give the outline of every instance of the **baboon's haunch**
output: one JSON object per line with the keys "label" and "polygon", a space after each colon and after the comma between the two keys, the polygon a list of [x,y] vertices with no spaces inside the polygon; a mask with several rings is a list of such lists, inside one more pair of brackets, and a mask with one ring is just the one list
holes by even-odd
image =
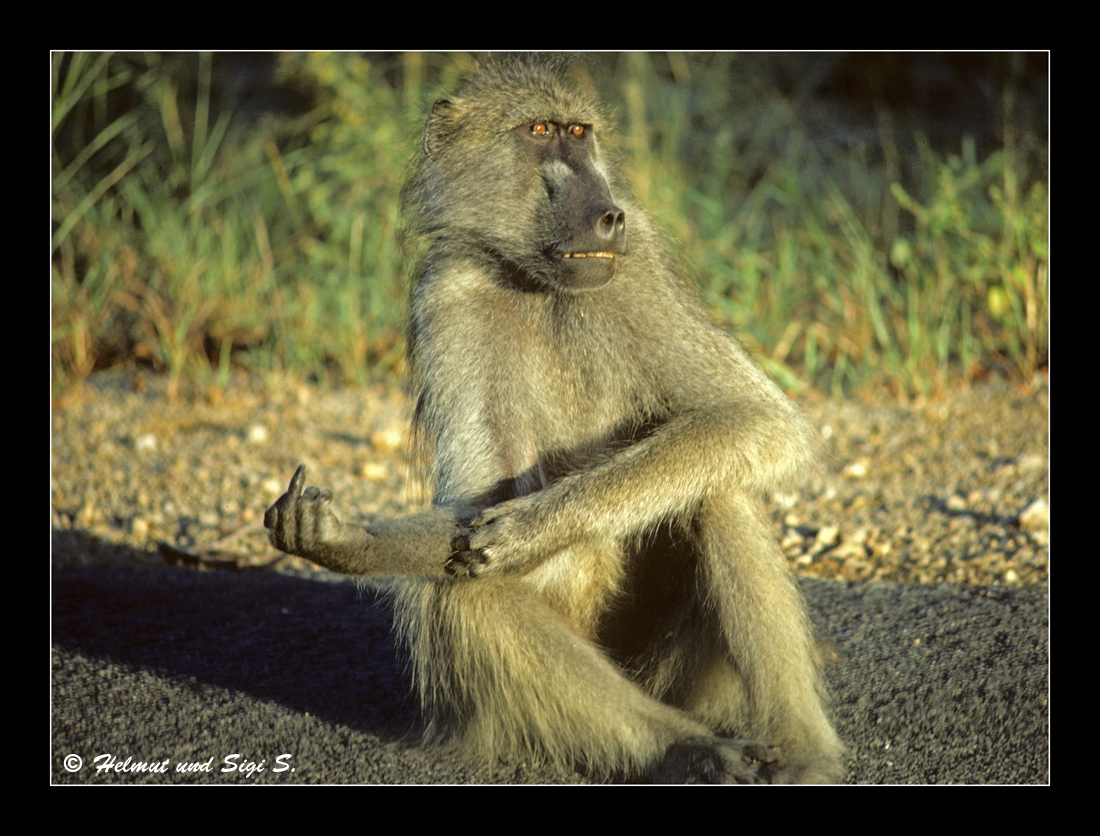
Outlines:
{"label": "baboon's haunch", "polygon": [[302,468],[265,518],[274,546],[349,575],[408,575],[396,594],[397,628],[408,645],[431,740],[448,740],[490,759],[542,757],[607,777],[645,776],[658,781],[835,781],[841,777],[843,749],[823,710],[819,654],[804,607],[761,505],[761,496],[800,477],[812,461],[812,431],[792,404],[733,340],[715,326],[681,280],[647,216],[631,202],[605,142],[607,127],[603,110],[566,84],[567,64],[556,59],[501,56],[484,65],[452,98],[435,102],[404,196],[409,233],[426,244],[411,300],[410,352],[419,390],[416,426],[431,445],[434,506],[423,514],[362,528],[337,521],[329,492],[306,488]]}

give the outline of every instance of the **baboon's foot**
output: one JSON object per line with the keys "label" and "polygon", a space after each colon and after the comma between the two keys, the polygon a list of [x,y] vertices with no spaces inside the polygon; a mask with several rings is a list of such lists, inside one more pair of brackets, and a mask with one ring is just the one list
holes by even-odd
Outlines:
{"label": "baboon's foot", "polygon": [[835,784],[842,783],[844,778],[844,765],[842,757],[819,756],[805,760],[782,764],[772,772],[769,779],[771,783],[826,784]]}
{"label": "baboon's foot", "polygon": [[782,754],[778,747],[764,745],[752,740],[720,738],[698,738],[673,744],[650,776],[655,783],[726,784],[769,783]]}

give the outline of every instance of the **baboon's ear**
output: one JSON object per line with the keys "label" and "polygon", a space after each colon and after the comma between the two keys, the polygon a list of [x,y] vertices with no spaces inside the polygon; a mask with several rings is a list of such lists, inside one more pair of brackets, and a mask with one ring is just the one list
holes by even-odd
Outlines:
{"label": "baboon's ear", "polygon": [[452,117],[453,104],[450,99],[439,99],[434,104],[429,114],[426,125],[423,143],[424,153],[430,158],[436,159],[446,142],[449,123]]}

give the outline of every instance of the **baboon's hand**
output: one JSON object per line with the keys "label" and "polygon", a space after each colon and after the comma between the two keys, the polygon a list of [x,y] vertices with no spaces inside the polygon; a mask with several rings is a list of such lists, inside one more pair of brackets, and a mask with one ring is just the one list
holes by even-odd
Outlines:
{"label": "baboon's hand", "polygon": [[467,530],[462,522],[467,515],[465,509],[448,506],[435,506],[410,517],[377,520],[368,527],[341,522],[332,509],[332,491],[305,486],[305,467],[300,465],[291,481],[288,490],[265,514],[264,523],[268,529],[271,542],[277,549],[306,558],[332,571],[355,576],[396,575],[448,576],[445,563],[453,551],[452,539]]}
{"label": "baboon's hand", "polygon": [[483,554],[471,549],[470,540],[472,533],[471,529],[467,528],[455,535],[451,544],[452,552],[445,564],[445,571],[450,575],[457,577],[478,577],[487,569],[487,562]]}
{"label": "baboon's hand", "polygon": [[538,493],[505,502],[483,510],[469,522],[466,531],[455,537],[453,544],[454,552],[446,565],[448,572],[456,576],[483,577],[504,572],[519,573],[530,571],[553,553],[553,548],[542,535],[541,517],[537,505]]}
{"label": "baboon's hand", "polygon": [[346,570],[332,566],[333,556],[354,546],[351,540],[367,536],[364,530],[342,524],[330,506],[333,496],[330,490],[321,490],[316,487],[305,488],[305,465],[298,467],[285,494],[276,501],[265,513],[264,521],[272,545],[279,550],[306,558],[337,571]]}

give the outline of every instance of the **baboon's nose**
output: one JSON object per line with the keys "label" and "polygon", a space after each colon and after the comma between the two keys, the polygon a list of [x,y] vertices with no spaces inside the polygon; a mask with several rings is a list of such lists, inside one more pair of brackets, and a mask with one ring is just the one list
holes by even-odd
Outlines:
{"label": "baboon's nose", "polygon": [[598,239],[605,244],[610,251],[621,251],[625,238],[625,212],[616,206],[611,206],[597,218],[595,231]]}

